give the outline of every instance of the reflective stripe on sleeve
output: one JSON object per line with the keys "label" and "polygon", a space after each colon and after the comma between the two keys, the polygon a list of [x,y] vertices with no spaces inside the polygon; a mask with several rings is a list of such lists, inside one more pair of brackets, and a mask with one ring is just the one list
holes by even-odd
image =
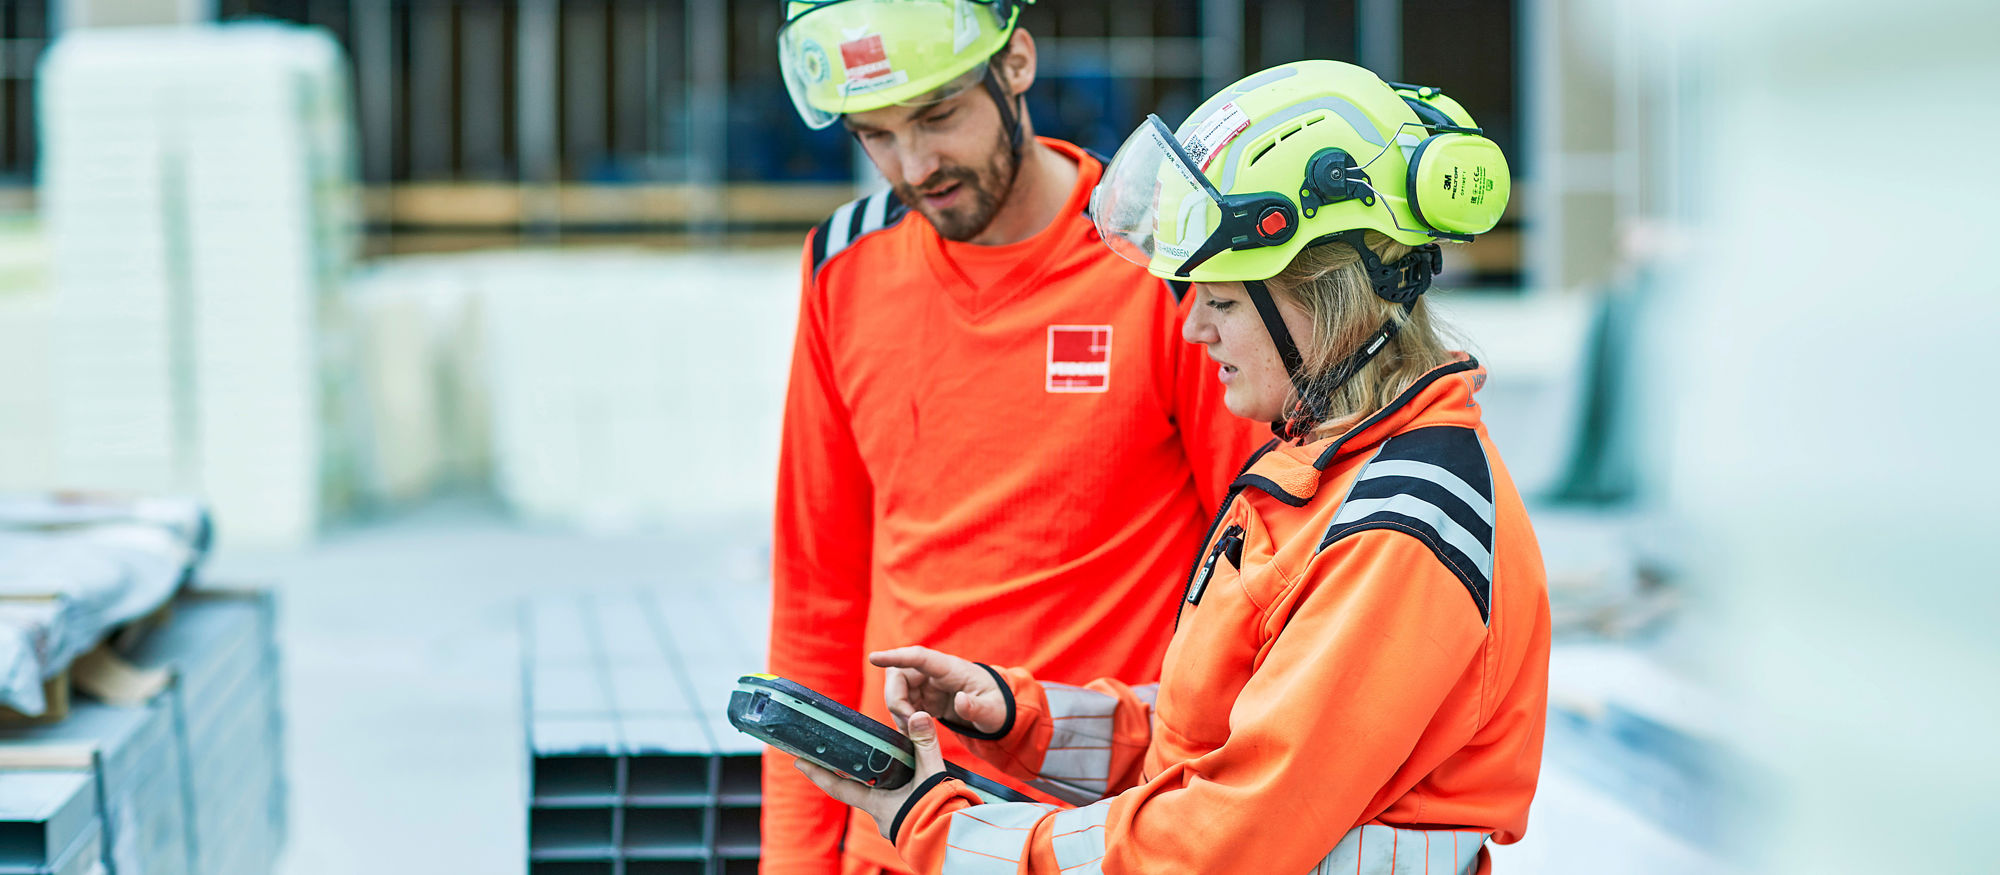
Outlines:
{"label": "reflective stripe on sleeve", "polygon": [[1099,875],[1105,851],[1106,824],[1110,806],[1109,800],[1060,812],[1054,817],[1052,845],[1058,868],[1066,875]]}
{"label": "reflective stripe on sleeve", "polygon": [[1347,833],[1333,851],[1312,870],[1313,875],[1461,875],[1475,871],[1479,851],[1488,837],[1486,832],[1447,830],[1408,830],[1375,824],[1366,824]]}
{"label": "reflective stripe on sleeve", "polygon": [[1160,684],[1156,683],[1147,684],[1131,687],[1132,693],[1149,706],[1156,707]]}
{"label": "reflective stripe on sleeve", "polygon": [[946,875],[1012,875],[1016,872],[1036,823],[1049,813],[1056,810],[1054,806],[1036,803],[994,803],[974,806],[952,813],[942,871]]}
{"label": "reflective stripe on sleeve", "polygon": [[885,226],[887,208],[890,192],[885,189],[868,198],[863,209],[863,218],[860,230],[855,239],[881,229]]}
{"label": "reflective stripe on sleeve", "polygon": [[1113,696],[1084,688],[1046,682],[1043,687],[1048,703],[1053,732],[1040,772],[1040,780],[1031,783],[1065,801],[1083,804],[1102,798],[1106,793],[1111,763],[1111,740],[1117,699]]}
{"label": "reflective stripe on sleeve", "polygon": [[851,224],[858,201],[850,201],[836,210],[828,224],[828,241],[826,247],[826,257],[830,258],[846,248],[851,239]]}
{"label": "reflective stripe on sleeve", "polygon": [[1407,477],[1429,481],[1445,489],[1460,500],[1490,526],[1494,520],[1494,508],[1492,502],[1455,474],[1440,466],[1413,460],[1387,459],[1369,463],[1360,479],[1367,480],[1385,477]]}
{"label": "reflective stripe on sleeve", "polygon": [[1439,537],[1475,562],[1482,576],[1490,580],[1492,557],[1480,539],[1453,520],[1445,510],[1419,498],[1407,495],[1397,495],[1380,499],[1352,499],[1345,503],[1331,525],[1337,527],[1363,519],[1379,512],[1394,514],[1420,521]]}

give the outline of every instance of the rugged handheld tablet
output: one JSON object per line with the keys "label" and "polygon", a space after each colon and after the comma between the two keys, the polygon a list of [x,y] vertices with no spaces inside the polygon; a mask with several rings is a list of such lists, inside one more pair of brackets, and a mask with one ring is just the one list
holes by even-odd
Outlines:
{"label": "rugged handheld tablet", "polygon": [[[731,694],[728,717],[733,727],[770,745],[876,789],[897,789],[907,784],[914,775],[915,751],[913,743],[899,732],[795,682],[763,673],[739,677],[739,687]],[[1017,791],[948,762],[945,771],[991,802],[1034,801]]]}

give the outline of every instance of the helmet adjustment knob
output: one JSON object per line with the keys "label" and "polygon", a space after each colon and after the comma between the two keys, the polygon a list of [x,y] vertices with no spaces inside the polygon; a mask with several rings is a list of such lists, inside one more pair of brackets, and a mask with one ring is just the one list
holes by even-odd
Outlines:
{"label": "helmet adjustment knob", "polygon": [[1275,239],[1281,236],[1289,236],[1284,233],[1290,228],[1291,221],[1286,211],[1275,206],[1265,208],[1256,225],[1258,232],[1267,239]]}

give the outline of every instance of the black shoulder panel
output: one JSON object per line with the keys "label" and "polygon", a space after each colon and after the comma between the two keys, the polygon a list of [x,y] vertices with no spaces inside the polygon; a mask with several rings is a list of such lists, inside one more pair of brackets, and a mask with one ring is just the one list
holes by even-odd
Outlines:
{"label": "black shoulder panel", "polygon": [[827,220],[816,227],[813,233],[813,268],[816,273],[827,261],[850,247],[862,237],[894,225],[907,214],[907,209],[891,190],[886,189],[843,205]]}
{"label": "black shoulder panel", "polygon": [[1318,547],[1322,550],[1344,537],[1370,529],[1393,529],[1414,536],[1431,548],[1441,562],[1461,580],[1476,604],[1483,624],[1490,621],[1495,513],[1491,470],[1475,430],[1456,426],[1435,426],[1404,433],[1389,439],[1360,472]]}

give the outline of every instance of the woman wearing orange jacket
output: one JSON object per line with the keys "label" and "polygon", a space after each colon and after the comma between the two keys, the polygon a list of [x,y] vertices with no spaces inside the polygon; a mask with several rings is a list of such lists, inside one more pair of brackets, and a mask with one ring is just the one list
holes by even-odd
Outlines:
{"label": "woman wearing orange jacket", "polygon": [[[917,873],[1458,873],[1490,870],[1485,844],[1519,839],[1538,777],[1546,704],[1549,615],[1541,558],[1520,498],[1485,431],[1474,395],[1485,379],[1477,361],[1443,347],[1423,296],[1442,260],[1436,240],[1465,240],[1494,226],[1510,184],[1504,159],[1457,103],[1433,89],[1388,84],[1355,65],[1309,60],[1256,73],[1207,101],[1176,133],[1150,117],[1117,154],[1093,198],[1093,215],[1108,245],[1161,276],[1193,281],[1199,297],[1182,330],[1216,362],[1232,413],[1271,421],[1278,436],[1240,474],[1186,583],[1159,685],[1138,688],[1110,679],[1073,687],[915,647],[875,653],[870,660],[888,669],[886,699],[919,748],[919,779],[896,791],[871,790],[802,764],[823,791],[869,813]],[[942,773],[933,714],[969,740],[972,751],[1071,805],[988,803]]]}

